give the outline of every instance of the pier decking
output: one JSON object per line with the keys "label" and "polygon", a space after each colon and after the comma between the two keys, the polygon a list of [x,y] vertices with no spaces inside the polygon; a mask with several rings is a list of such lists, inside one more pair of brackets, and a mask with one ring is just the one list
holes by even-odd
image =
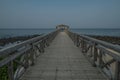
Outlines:
{"label": "pier decking", "polygon": [[23,75],[20,80],[108,80],[97,68],[92,66],[88,60],[87,60],[78,47],[76,47],[70,37],[64,32],[60,32],[55,38],[52,42],[49,47],[45,48],[45,52],[38,57],[35,61],[35,65],[28,68],[26,72]]}

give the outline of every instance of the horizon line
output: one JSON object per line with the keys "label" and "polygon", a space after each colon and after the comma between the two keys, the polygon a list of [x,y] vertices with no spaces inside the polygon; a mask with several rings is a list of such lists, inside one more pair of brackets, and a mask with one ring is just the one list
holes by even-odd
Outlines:
{"label": "horizon line", "polygon": [[[0,28],[1,29],[56,29],[56,26],[55,28],[51,27],[53,28]],[[90,28],[79,28],[75,27],[77,28],[70,27],[70,29],[120,29],[120,28],[94,28],[96,27]]]}

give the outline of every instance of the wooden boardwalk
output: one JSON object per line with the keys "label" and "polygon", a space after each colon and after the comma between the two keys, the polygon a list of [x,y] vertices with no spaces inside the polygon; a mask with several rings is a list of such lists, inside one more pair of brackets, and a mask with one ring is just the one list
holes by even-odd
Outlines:
{"label": "wooden boardwalk", "polygon": [[92,66],[89,62],[83,55],[80,50],[80,49],[77,48],[72,41],[65,32],[60,32],[53,41],[50,45],[50,46],[45,49],[45,53],[39,56],[36,60],[35,65],[29,68],[21,78],[20,80],[108,80],[97,68],[93,67]]}

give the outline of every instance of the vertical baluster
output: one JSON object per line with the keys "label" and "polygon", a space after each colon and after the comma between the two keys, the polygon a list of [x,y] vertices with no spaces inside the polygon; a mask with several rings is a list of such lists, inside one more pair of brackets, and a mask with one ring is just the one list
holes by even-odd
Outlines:
{"label": "vertical baluster", "polygon": [[90,48],[90,53],[89,57],[92,57],[92,47],[93,49],[92,44]]}
{"label": "vertical baluster", "polygon": [[75,33],[75,45],[77,45],[77,35]]}
{"label": "vertical baluster", "polygon": [[102,68],[103,62],[102,57],[103,51],[101,49],[99,52],[99,67]]}
{"label": "vertical baluster", "polygon": [[45,48],[45,37],[42,42],[43,44],[43,48]]}
{"label": "vertical baluster", "polygon": [[76,45],[77,47],[78,39],[78,35],[74,34],[76,35]]}
{"label": "vertical baluster", "polygon": [[82,47],[82,39],[80,37],[80,45],[79,45],[81,49]]}
{"label": "vertical baluster", "polygon": [[25,52],[25,68],[28,68],[29,66],[29,57],[27,56],[29,56],[27,52]]}
{"label": "vertical baluster", "polygon": [[32,67],[35,63],[34,62],[34,56],[35,54],[33,44],[32,46],[31,52],[30,55],[31,65]]}
{"label": "vertical baluster", "polygon": [[47,37],[46,40],[46,46],[49,46],[48,39],[49,41],[49,37]]}
{"label": "vertical baluster", "polygon": [[93,55],[94,53],[93,58],[93,66],[96,67],[96,63],[95,63],[97,60],[98,52],[96,46],[98,44],[94,44],[93,48],[94,46],[94,50]]}
{"label": "vertical baluster", "polygon": [[79,35],[77,35],[77,47],[79,47]]}
{"label": "vertical baluster", "polygon": [[83,39],[82,41],[82,52],[85,53],[86,53],[87,44]]}
{"label": "vertical baluster", "polygon": [[44,54],[44,46],[45,44],[42,40],[42,51]]}
{"label": "vertical baluster", "polygon": [[87,53],[87,43],[88,42],[84,41],[84,53],[88,54]]}
{"label": "vertical baluster", "polygon": [[75,32],[74,35],[74,45],[76,40]]}
{"label": "vertical baluster", "polygon": [[82,53],[84,53],[84,40],[82,38],[81,45]]}
{"label": "vertical baluster", "polygon": [[115,65],[115,71],[114,80],[120,80],[120,62],[117,61]]}
{"label": "vertical baluster", "polygon": [[13,65],[13,61],[10,61],[7,66],[8,66],[8,76],[9,80],[14,80],[14,76]]}
{"label": "vertical baluster", "polygon": [[38,57],[39,56],[41,51],[40,48],[40,44],[36,44],[38,45],[36,46],[39,52],[37,56]]}
{"label": "vertical baluster", "polygon": [[46,40],[48,46],[49,46],[50,40],[50,36],[48,36],[47,38],[47,42]]}

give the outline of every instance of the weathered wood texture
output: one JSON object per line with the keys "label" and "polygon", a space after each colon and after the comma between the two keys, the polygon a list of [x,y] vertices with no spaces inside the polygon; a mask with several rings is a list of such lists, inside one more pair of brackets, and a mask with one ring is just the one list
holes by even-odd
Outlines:
{"label": "weathered wood texture", "polygon": [[29,68],[21,78],[20,80],[108,80],[96,67],[92,67],[92,66],[89,62],[83,55],[80,50],[80,49],[77,48],[72,41],[65,32],[60,32],[53,41],[50,45],[50,46],[45,49],[45,53],[38,57],[35,62],[35,65]]}
{"label": "weathered wood texture", "polygon": [[35,59],[40,55],[42,54],[40,53],[44,53],[44,48],[50,45],[48,44],[52,42],[52,41],[55,37],[59,31],[60,30],[57,30],[52,32],[51,33],[36,37],[22,42],[14,45],[12,45],[8,47],[6,47],[2,49],[0,49],[0,80],[18,80],[21,76],[26,70],[28,67],[34,65]]}
{"label": "weathered wood texture", "polygon": [[81,49],[82,52],[87,59],[91,62],[93,66],[98,68],[109,77],[110,80],[120,80],[120,47],[119,45],[115,45],[107,42],[95,39],[85,35],[77,34],[79,33],[74,33],[70,31],[66,31],[66,32],[70,37],[73,41],[76,46],[80,49]]}

